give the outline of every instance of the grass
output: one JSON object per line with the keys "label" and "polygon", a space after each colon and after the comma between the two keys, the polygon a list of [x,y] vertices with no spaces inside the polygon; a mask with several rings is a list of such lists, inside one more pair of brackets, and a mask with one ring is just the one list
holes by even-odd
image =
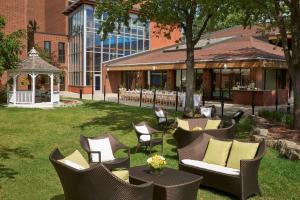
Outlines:
{"label": "grass", "polygon": [[[109,131],[111,132],[123,142],[134,149],[136,142],[136,138],[131,126],[131,122],[138,122],[144,120],[155,126],[155,120],[151,109],[131,107],[109,103],[95,103],[87,102],[84,104],[76,107],[68,108],[60,108],[48,110],[28,109],[0,108],[0,200],[63,200],[63,192],[57,174],[48,159],[50,152],[57,147],[66,155],[77,149],[85,155],[79,144],[79,138],[80,134],[89,135],[95,135]],[[263,197],[256,196],[250,199],[299,199],[300,195],[300,162],[290,161],[284,158],[279,157],[278,153],[272,149],[268,149],[267,153],[262,161],[260,169],[260,180]],[[168,134],[165,139],[165,156],[168,162],[168,166],[175,168],[177,167],[175,144],[171,134]],[[215,190],[205,188],[199,190],[198,199],[235,199],[231,196]],[[132,166],[145,164],[147,156],[144,151],[136,154],[132,153],[131,162]],[[248,119],[243,119],[241,123],[239,137],[245,139],[247,136],[247,132],[250,128]],[[157,151],[161,148],[157,146]]]}

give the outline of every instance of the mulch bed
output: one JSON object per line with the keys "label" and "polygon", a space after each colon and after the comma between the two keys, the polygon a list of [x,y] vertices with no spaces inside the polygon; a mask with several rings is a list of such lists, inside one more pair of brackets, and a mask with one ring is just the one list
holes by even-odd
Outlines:
{"label": "mulch bed", "polygon": [[300,144],[300,132],[296,130],[292,130],[285,127],[273,127],[268,129],[269,132],[268,137],[269,138],[277,140],[280,139],[284,139],[295,142],[298,144]]}

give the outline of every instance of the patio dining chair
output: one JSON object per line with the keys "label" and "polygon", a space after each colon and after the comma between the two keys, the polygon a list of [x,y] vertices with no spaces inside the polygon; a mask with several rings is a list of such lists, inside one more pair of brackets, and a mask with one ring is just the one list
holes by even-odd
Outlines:
{"label": "patio dining chair", "polygon": [[168,116],[168,112],[164,110],[164,109],[160,107],[156,107],[154,113],[156,117],[157,121],[158,128],[159,127],[163,128],[164,132],[165,130],[165,133],[169,126],[170,127],[173,123],[174,125],[175,119],[173,118],[169,118]]}
{"label": "patio dining chair", "polygon": [[[151,127],[145,122],[144,121],[137,124],[132,123],[134,129],[136,134],[138,143],[137,144],[136,151],[137,153],[140,148],[140,147],[145,146],[147,151],[148,146],[149,148],[149,153],[151,154],[153,146],[161,145],[161,151],[163,154],[163,140],[164,132],[160,131],[157,130]],[[155,134],[158,134],[161,133],[161,137],[154,137]]]}
{"label": "patio dining chair", "polygon": [[[80,138],[80,143],[82,147],[88,154],[90,164],[94,164],[100,162],[106,166],[110,170],[118,168],[127,168],[127,170],[130,166],[130,148],[126,146],[117,140],[114,136],[109,133],[105,134],[94,137],[88,137],[81,135]],[[122,149],[127,151],[127,155],[126,157],[116,158],[114,156],[115,152]]]}

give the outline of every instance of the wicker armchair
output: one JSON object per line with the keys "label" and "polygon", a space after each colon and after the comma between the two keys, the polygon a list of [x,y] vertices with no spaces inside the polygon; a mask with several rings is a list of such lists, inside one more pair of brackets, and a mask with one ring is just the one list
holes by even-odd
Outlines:
{"label": "wicker armchair", "polygon": [[51,153],[49,158],[55,169],[60,179],[64,192],[65,200],[97,200],[101,199],[110,200],[129,200],[133,199],[140,200],[153,200],[153,185],[151,182],[139,185],[133,185],[126,182],[120,179],[111,173],[103,164],[99,163],[90,167],[90,168],[83,170],[78,170],[68,166],[58,161],[59,160],[64,158],[58,149],[56,149]]}
{"label": "wicker armchair", "polygon": [[[147,150],[148,146],[149,147],[150,155],[152,151],[153,146],[161,145],[161,150],[163,154],[163,139],[164,133],[155,129],[151,127],[145,122],[141,122],[137,124],[132,123],[132,125],[135,131],[137,138],[138,144],[137,142],[136,152],[141,148],[139,147],[145,146]],[[149,134],[142,133],[137,130],[136,127],[137,126],[142,126],[144,125],[147,127]],[[157,138],[154,138],[153,136],[154,134],[158,134],[161,133],[161,137]],[[143,136],[149,136],[149,139],[144,140],[140,137]]]}
{"label": "wicker armchair", "polygon": [[[241,166],[239,175],[231,175],[223,173],[213,171],[213,170],[204,169],[184,164],[181,161],[185,159],[199,160],[202,161],[207,147],[209,142],[209,139],[213,137],[207,134],[203,134],[189,145],[185,147],[178,150],[179,165],[179,169],[185,171],[199,175],[204,176],[203,180],[201,184],[207,186],[221,190],[225,192],[230,193],[238,197],[243,200],[252,195],[257,194],[261,194],[259,187],[258,178],[258,171],[261,159],[262,159],[265,153],[265,141],[260,142],[255,158],[250,160],[240,160],[240,166]],[[231,140],[221,139],[222,140],[230,141]]]}
{"label": "wicker armchair", "polygon": [[179,127],[178,126],[173,135],[173,136],[177,143],[177,147],[180,148],[190,144],[204,133],[205,133],[214,137],[222,139],[232,139],[235,137],[236,131],[236,124],[234,120],[231,120],[231,122],[223,121],[222,123],[222,127],[218,129],[208,130],[206,130],[192,131],[193,127],[198,126],[200,125],[194,125],[197,123],[207,124],[204,121],[208,119],[206,118],[198,118],[194,119],[187,119],[189,123],[191,128],[190,129],[192,130],[186,130]]}
{"label": "wicker armchair", "polygon": [[117,168],[127,168],[127,170],[130,166],[130,148],[126,146],[120,142],[114,137],[109,133],[106,134],[94,137],[86,137],[81,135],[80,138],[80,143],[82,147],[88,154],[90,164],[96,164],[92,162],[92,154],[96,153],[99,154],[99,160],[101,160],[101,152],[94,152],[90,150],[88,139],[101,139],[106,138],[108,137],[110,142],[113,153],[114,153],[119,150],[123,149],[127,150],[127,157],[120,158],[116,158],[116,159],[110,161],[102,162],[107,168],[111,170]]}

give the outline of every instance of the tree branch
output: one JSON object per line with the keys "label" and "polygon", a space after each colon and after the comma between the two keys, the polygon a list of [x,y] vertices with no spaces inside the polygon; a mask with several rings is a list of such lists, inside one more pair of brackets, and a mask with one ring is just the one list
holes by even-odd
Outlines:
{"label": "tree branch", "polygon": [[206,28],[208,23],[210,19],[213,15],[212,14],[208,14],[201,28],[194,39],[193,40],[193,45],[195,46],[197,44]]}

